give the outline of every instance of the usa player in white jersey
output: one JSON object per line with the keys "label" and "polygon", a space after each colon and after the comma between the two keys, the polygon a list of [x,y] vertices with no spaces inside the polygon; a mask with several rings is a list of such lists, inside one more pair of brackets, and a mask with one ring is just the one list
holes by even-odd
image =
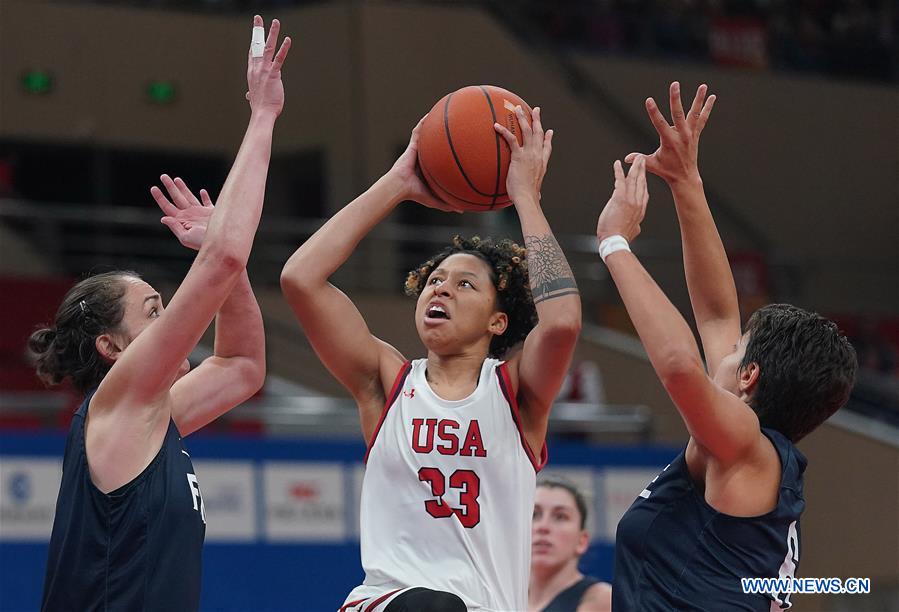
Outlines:
{"label": "usa player in white jersey", "polygon": [[524,610],[527,605],[531,524],[536,473],[546,460],[545,437],[551,405],[565,375],[581,327],[580,299],[570,268],[540,208],[540,188],[551,151],[552,131],[543,132],[538,108],[533,111],[531,127],[522,109],[517,110],[523,145],[508,131],[495,127],[513,150],[506,188],[520,218],[526,250],[511,242],[456,238],[451,246],[408,275],[406,289],[418,297],[414,322],[428,357],[410,362],[393,347],[373,335],[350,299],[327,280],[346,261],[360,240],[405,199],[446,210],[420,180],[417,165],[418,125],[406,150],[380,180],[334,216],[291,256],[282,273],[282,288],[320,359],[355,398],[368,451],[361,510],[361,544],[365,581],[346,598],[343,609],[370,612],[484,610]]}

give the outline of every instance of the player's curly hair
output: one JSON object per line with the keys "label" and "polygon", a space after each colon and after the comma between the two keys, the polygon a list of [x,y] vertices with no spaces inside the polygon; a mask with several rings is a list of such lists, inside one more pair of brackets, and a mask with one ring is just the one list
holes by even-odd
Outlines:
{"label": "player's curly hair", "polygon": [[475,236],[469,239],[455,235],[452,244],[408,273],[405,283],[405,293],[410,296],[419,297],[432,271],[451,255],[468,254],[478,257],[488,265],[492,282],[497,292],[497,308],[508,316],[508,326],[504,334],[493,337],[489,349],[489,356],[500,359],[513,347],[524,340],[537,323],[538,319],[530,288],[525,248],[509,239],[497,240]]}

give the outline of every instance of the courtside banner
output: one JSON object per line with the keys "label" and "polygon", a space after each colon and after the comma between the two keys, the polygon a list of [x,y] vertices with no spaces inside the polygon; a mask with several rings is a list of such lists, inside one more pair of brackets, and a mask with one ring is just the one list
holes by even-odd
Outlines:
{"label": "courtside banner", "polygon": [[57,497],[61,480],[62,461],[57,459],[2,456],[0,460],[0,541],[25,541],[29,540],[48,541],[51,533]]}
{"label": "courtside banner", "polygon": [[266,539],[271,542],[306,541],[341,543],[347,538],[344,480],[344,466],[338,463],[286,462],[267,462],[263,468],[263,477]]}
{"label": "courtside banner", "polygon": [[193,461],[195,472],[198,480],[206,516],[206,542],[253,542],[261,537],[257,528],[257,500],[255,467],[250,461]]}

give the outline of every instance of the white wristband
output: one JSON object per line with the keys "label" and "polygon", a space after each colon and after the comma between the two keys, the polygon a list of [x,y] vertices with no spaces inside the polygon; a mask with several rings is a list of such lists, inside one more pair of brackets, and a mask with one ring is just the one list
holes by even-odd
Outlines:
{"label": "white wristband", "polygon": [[612,253],[621,250],[631,251],[628,241],[622,235],[614,235],[604,238],[599,244],[599,254],[604,263],[607,257]]}

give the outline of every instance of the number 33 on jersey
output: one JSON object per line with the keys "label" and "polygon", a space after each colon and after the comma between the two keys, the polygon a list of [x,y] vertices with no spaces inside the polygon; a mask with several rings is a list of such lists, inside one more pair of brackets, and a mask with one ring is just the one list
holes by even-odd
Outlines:
{"label": "number 33 on jersey", "polygon": [[[367,584],[434,584],[434,576],[447,576],[447,581],[464,583],[443,585],[447,591],[475,594],[484,591],[476,600],[500,607],[527,605],[514,594],[502,592],[514,584],[517,592],[525,593],[529,573],[530,535],[536,471],[546,462],[545,445],[537,460],[521,432],[517,403],[511,393],[505,364],[489,358],[482,365],[478,385],[470,396],[461,400],[443,400],[432,391],[425,376],[427,360],[417,360],[403,366],[388,400],[368,451],[361,503],[361,546]],[[478,576],[473,568],[482,568]]]}

